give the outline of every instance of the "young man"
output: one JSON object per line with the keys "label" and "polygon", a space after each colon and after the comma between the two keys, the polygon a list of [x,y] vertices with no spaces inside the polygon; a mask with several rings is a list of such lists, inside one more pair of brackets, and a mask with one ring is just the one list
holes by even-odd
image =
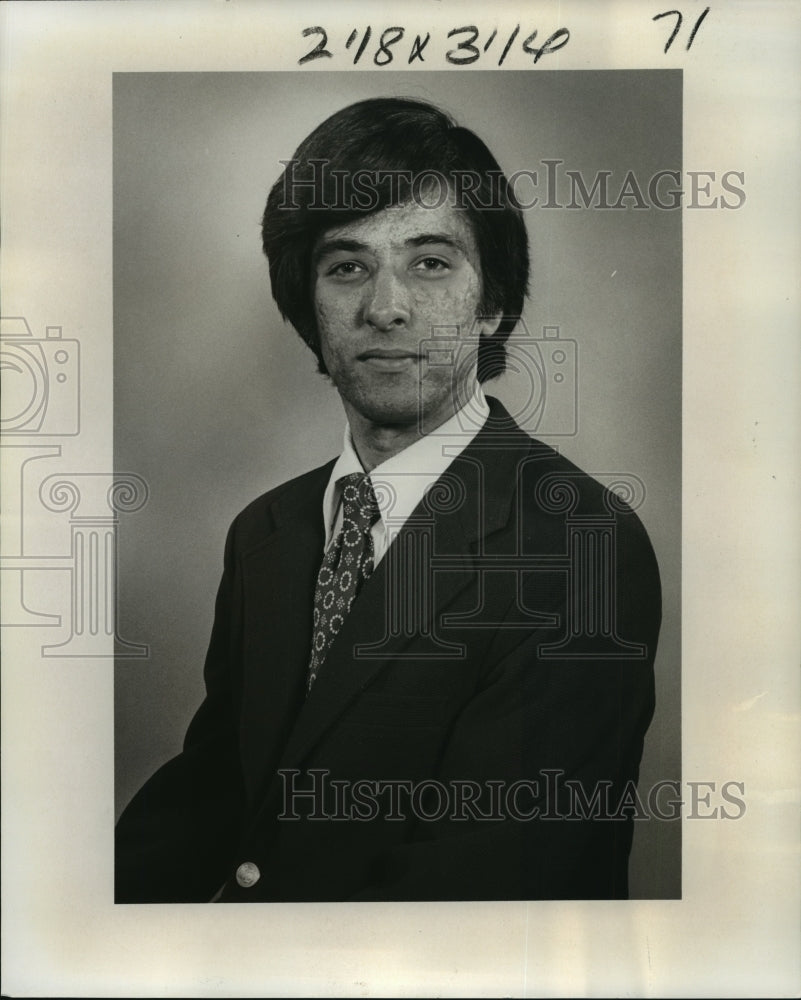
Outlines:
{"label": "young man", "polygon": [[481,386],[504,369],[506,343],[522,311],[528,276],[528,246],[522,214],[497,163],[482,141],[431,105],[412,100],[374,99],[348,107],[321,124],[302,144],[269,195],[262,228],[274,297],[339,392],[349,422],[339,458],[258,498],[239,515],[230,529],[205,672],[207,696],[189,727],[183,753],[157,772],[128,806],[117,827],[117,901],[401,900],[626,897],[634,784],[653,707],[653,665],[660,620],[659,576],[647,535],[633,512],[563,457],[525,434]]}

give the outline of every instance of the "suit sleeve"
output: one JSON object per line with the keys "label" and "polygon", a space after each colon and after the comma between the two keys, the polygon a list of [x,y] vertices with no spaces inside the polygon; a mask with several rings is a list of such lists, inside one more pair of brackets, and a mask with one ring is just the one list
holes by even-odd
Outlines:
{"label": "suit sleeve", "polygon": [[640,813],[636,787],[645,734],[654,710],[653,664],[661,617],[661,596],[657,564],[644,530],[635,516],[629,514],[616,570],[617,635],[642,647],[638,656],[626,647],[616,652],[603,644],[581,656],[557,658],[546,647],[553,642],[553,630],[499,629],[481,682],[451,728],[438,769],[438,781],[449,790],[450,814],[437,822],[418,819],[408,842],[385,853],[373,867],[371,878],[352,898],[361,900],[626,898],[628,858],[632,841],[633,816]]}
{"label": "suit sleeve", "polygon": [[181,753],[158,770],[130,802],[117,823],[115,839],[115,901],[121,903],[148,902],[207,902],[225,879],[235,853],[244,800],[236,727],[237,709],[233,675],[234,665],[240,662],[239,649],[241,630],[238,620],[240,582],[235,557],[235,522],[228,534],[225,551],[224,569],[216,600],[214,623],[204,669],[206,697],[189,726]]}

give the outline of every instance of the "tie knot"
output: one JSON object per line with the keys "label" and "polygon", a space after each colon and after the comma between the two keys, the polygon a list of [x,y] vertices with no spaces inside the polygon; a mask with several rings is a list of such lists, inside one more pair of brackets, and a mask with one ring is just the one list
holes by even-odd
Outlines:
{"label": "tie knot", "polygon": [[378,521],[380,514],[378,503],[371,481],[366,473],[353,473],[341,478],[338,482],[342,489],[343,519],[355,524],[361,532],[369,532],[373,525]]}

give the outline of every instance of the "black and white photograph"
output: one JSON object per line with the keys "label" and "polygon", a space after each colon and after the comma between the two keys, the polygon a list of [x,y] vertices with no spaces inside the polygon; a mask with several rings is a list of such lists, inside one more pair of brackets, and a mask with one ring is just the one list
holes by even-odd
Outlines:
{"label": "black and white photograph", "polygon": [[[115,81],[115,466],[145,475],[150,500],[121,542],[119,619],[124,635],[145,637],[147,662],[123,655],[117,669],[117,775],[123,799],[136,768],[164,764],[125,809],[117,829],[118,902],[539,899],[627,898],[632,834],[642,839],[634,895],[680,898],[679,796],[681,279],[681,75],[669,71],[493,75],[396,74],[390,87],[376,74],[295,78],[280,74],[121,74]],[[205,697],[180,749],[205,662]],[[232,520],[222,582],[210,627],[225,531]],[[644,742],[650,742],[644,782],[637,785]]]}
{"label": "black and white photograph", "polygon": [[798,105],[800,14],[792,3],[541,3],[368,5],[214,0],[18,3],[0,9],[2,220],[2,486],[3,994],[11,996],[795,996],[798,978],[798,556]]}

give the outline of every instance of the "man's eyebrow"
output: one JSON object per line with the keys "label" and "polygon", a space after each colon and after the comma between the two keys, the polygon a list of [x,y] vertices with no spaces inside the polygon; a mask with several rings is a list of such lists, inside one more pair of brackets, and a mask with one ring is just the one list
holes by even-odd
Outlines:
{"label": "man's eyebrow", "polygon": [[355,239],[341,238],[322,239],[314,249],[312,257],[314,263],[318,262],[321,258],[327,255],[338,251],[353,252],[364,252],[369,250],[368,245]]}
{"label": "man's eyebrow", "polygon": [[463,241],[451,234],[447,233],[424,233],[410,238],[405,241],[405,245],[411,247],[418,247],[433,244],[440,244],[452,247],[467,257],[467,248]]}

